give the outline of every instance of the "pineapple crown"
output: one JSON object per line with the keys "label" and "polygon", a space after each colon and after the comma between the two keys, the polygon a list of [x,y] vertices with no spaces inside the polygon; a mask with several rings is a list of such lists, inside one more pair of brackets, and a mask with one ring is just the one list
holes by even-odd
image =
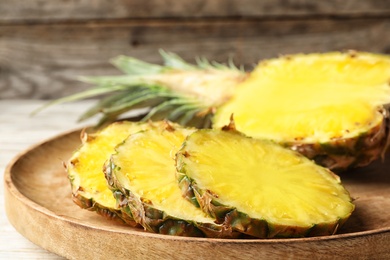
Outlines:
{"label": "pineapple crown", "polygon": [[103,114],[97,126],[102,126],[119,119],[136,117],[142,121],[167,119],[180,124],[201,127],[209,127],[211,123],[211,118],[214,112],[214,107],[226,100],[239,81],[246,75],[242,68],[237,68],[230,59],[227,65],[215,62],[211,62],[204,58],[197,58],[195,65],[187,62],[177,55],[173,53],[160,50],[160,54],[163,59],[163,65],[151,64],[132,57],[124,56],[119,56],[111,60],[111,63],[123,73],[122,75],[108,76],[81,77],[80,80],[95,86],[84,91],[52,101],[33,112],[34,114],[51,105],[79,100],[94,97],[99,97],[99,101],[80,116],[79,121],[88,119],[98,114]]}

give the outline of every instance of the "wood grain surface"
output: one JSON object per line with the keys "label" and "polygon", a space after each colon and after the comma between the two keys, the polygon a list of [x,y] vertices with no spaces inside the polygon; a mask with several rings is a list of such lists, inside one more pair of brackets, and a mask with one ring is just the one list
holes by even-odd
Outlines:
{"label": "wood grain surface", "polygon": [[52,0],[48,1],[42,0],[14,0],[0,3],[0,22],[41,21],[100,19],[143,18],[161,18],[218,17],[254,17],[297,16],[329,15],[334,16],[346,16],[389,15],[390,11],[389,0],[334,0],[322,1],[300,0],[215,0],[212,1],[202,0],[151,0],[147,1],[141,0],[134,0],[130,1],[122,0],[74,0],[70,1],[62,0]]}
{"label": "wood grain surface", "polygon": [[122,54],[134,56],[149,62],[162,63],[157,50],[163,49],[177,53],[190,62],[199,56],[225,63],[231,57],[237,65],[244,65],[249,70],[261,59],[299,52],[320,52],[352,49],[382,53],[390,53],[390,0],[320,1],[298,0],[257,1],[253,0],[206,1],[202,0],[185,1],[163,0],[142,1],[106,0],[34,0],[28,1],[16,0],[0,2],[0,99],[15,99],[22,98],[45,99],[56,98],[88,88],[77,80],[79,75],[103,75],[119,73],[108,63],[109,59]]}

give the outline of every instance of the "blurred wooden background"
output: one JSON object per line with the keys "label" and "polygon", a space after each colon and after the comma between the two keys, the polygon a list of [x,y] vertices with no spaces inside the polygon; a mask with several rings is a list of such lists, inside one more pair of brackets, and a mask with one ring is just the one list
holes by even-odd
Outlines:
{"label": "blurred wooden background", "polygon": [[197,56],[201,56],[222,62],[232,57],[237,65],[245,65],[248,69],[260,59],[298,52],[317,52],[352,49],[382,53],[390,53],[390,0],[330,0],[324,1],[304,0],[98,0],[8,0],[0,2],[0,99],[17,99],[21,98],[42,99],[50,99],[73,93],[89,87],[75,79],[81,75],[104,75],[118,73],[108,62],[109,59],[121,54],[131,55],[152,62],[161,63],[158,52],[160,48],[177,53],[190,62]]}

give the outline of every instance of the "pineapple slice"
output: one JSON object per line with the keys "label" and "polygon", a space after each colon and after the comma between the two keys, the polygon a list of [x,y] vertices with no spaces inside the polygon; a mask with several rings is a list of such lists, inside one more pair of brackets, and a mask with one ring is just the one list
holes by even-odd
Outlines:
{"label": "pineapple slice", "polygon": [[186,136],[194,130],[183,128],[168,123],[166,127],[154,128],[132,135],[123,143],[116,148],[116,152],[107,163],[105,167],[105,175],[123,211],[131,216],[148,231],[156,233],[183,236],[234,237],[236,233],[219,225],[214,223],[215,219],[211,218],[183,197],[176,180],[175,159],[175,153],[180,147]]}
{"label": "pineapple slice", "polygon": [[198,58],[197,66],[187,63],[175,54],[161,52],[165,66],[151,64],[129,57],[121,56],[111,62],[126,74],[115,76],[89,77],[82,79],[98,87],[52,102],[57,103],[108,93],[112,93],[82,115],[80,119],[86,119],[99,113],[103,114],[100,124],[115,120],[129,110],[141,108],[151,108],[142,120],[165,118],[186,125],[207,128],[211,126],[217,129],[227,124],[233,113],[238,130],[253,137],[270,139],[300,152],[316,162],[333,170],[344,170],[351,167],[365,166],[385,153],[389,143],[389,107],[385,105],[390,103],[390,56],[359,52],[312,54],[300,54],[262,61],[252,72],[247,73],[237,68],[231,63],[227,66]]}
{"label": "pineapple slice", "polygon": [[282,147],[270,141],[250,138],[233,130],[214,130],[205,129],[197,131],[189,136],[180,150],[177,154],[178,181],[184,196],[228,228],[253,236],[261,238],[294,237],[329,235],[334,234],[350,216],[354,209],[349,193],[343,187],[338,176],[327,169],[317,165],[305,157],[298,153]]}
{"label": "pineapple slice", "polygon": [[137,123],[124,121],[114,123],[96,133],[90,134],[82,132],[82,144],[79,149],[75,152],[66,164],[67,173],[70,180],[72,190],[73,200],[78,206],[98,213],[111,219],[121,219],[126,223],[135,226],[136,224],[131,215],[122,214],[119,206],[117,205],[112,193],[107,184],[103,171],[103,165],[105,162],[114,151],[115,146],[121,142],[131,134],[153,127],[153,125],[148,123]]}

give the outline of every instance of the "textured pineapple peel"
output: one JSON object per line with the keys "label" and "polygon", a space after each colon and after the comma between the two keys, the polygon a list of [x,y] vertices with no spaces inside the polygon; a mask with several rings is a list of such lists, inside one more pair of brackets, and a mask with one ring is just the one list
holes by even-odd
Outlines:
{"label": "textured pineapple peel", "polygon": [[219,109],[214,119],[214,126],[218,128],[228,123],[230,115],[234,113],[237,129],[251,136],[271,139],[280,142],[288,142],[299,140],[304,143],[317,142],[328,142],[333,139],[355,137],[383,123],[382,105],[390,103],[390,59],[384,56],[361,53],[356,54],[346,53],[327,53],[323,54],[293,55],[261,62],[251,74],[249,78],[238,86],[231,100]]}
{"label": "textured pineapple peel", "polygon": [[256,237],[287,237],[325,235],[333,234],[351,214],[354,209],[349,194],[341,184],[339,177],[328,170],[315,164],[298,153],[284,148],[271,142],[246,137],[234,131],[206,130],[199,130],[188,137],[177,156],[177,166],[179,182],[185,192],[185,196],[197,202],[203,210],[232,228]]}

